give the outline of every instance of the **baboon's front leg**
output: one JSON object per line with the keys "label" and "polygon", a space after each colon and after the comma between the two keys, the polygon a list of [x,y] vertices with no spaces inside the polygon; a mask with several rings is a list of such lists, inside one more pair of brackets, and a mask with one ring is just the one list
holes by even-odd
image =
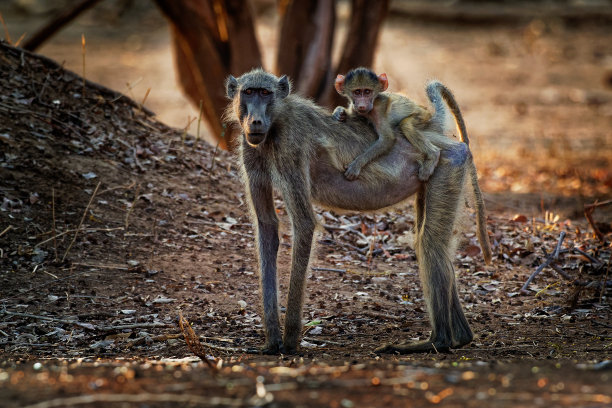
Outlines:
{"label": "baboon's front leg", "polygon": [[308,181],[300,174],[298,169],[283,173],[282,192],[288,214],[291,222],[293,235],[292,242],[292,260],[289,290],[287,300],[282,352],[289,354],[296,353],[302,328],[302,310],[304,298],[305,281],[310,259],[316,221],[309,194]]}
{"label": "baboon's front leg", "polygon": [[396,352],[403,353],[426,352],[444,352],[453,347],[459,347],[469,343],[473,337],[459,301],[452,262],[453,255],[450,251],[450,243],[459,205],[462,199],[463,180],[466,170],[466,160],[470,159],[465,145],[459,144],[453,148],[444,152],[436,171],[417,196],[417,240],[416,249],[422,286],[432,328],[432,332],[429,340],[417,343],[383,346],[376,352]]}
{"label": "baboon's front leg", "polygon": [[266,342],[262,352],[269,354],[277,354],[282,346],[279,317],[277,271],[277,254],[279,246],[278,229],[278,218],[274,209],[272,184],[267,174],[260,172],[248,177],[248,195],[251,199],[251,206],[254,217],[253,221],[257,242],[260,279],[260,289],[262,294]]}

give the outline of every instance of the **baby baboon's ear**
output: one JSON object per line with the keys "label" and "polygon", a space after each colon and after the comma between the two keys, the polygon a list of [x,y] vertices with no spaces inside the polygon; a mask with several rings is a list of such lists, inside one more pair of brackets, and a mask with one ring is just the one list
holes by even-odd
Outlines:
{"label": "baby baboon's ear", "polygon": [[279,80],[277,87],[277,97],[281,99],[283,99],[288,96],[291,90],[291,87],[288,79],[286,75],[283,75]]}
{"label": "baby baboon's ear", "polygon": [[335,81],[335,88],[339,94],[343,95],[344,91],[345,77],[342,75],[337,75],[337,77]]}
{"label": "baby baboon's ear", "polygon": [[386,73],[383,73],[378,76],[378,80],[381,86],[383,92],[384,91],[388,88],[388,79]]}
{"label": "baby baboon's ear", "polygon": [[225,85],[226,89],[226,95],[228,99],[233,99],[236,94],[238,86],[238,82],[237,82],[236,78],[231,75],[226,79]]}

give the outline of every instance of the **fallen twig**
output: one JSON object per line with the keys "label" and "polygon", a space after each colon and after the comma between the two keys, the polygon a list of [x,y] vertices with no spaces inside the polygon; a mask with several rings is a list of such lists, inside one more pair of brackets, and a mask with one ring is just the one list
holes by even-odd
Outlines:
{"label": "fallen twig", "polygon": [[608,200],[606,201],[597,203],[589,204],[584,205],[584,213],[586,218],[593,230],[595,234],[601,242],[605,241],[604,235],[599,229],[595,223],[592,217],[593,213],[596,208],[612,204],[612,200]]}
{"label": "fallen twig", "polygon": [[557,244],[555,250],[552,254],[548,256],[544,263],[543,263],[532,273],[523,286],[520,290],[521,293],[528,293],[527,288],[533,280],[545,267],[550,265],[553,262],[557,260],[560,252],[562,243],[566,236],[566,232],[562,230]]}
{"label": "fallen twig", "polygon": [[53,321],[66,324],[73,324],[83,328],[87,330],[98,330],[95,326],[91,324],[68,320],[66,319],[57,318],[46,316],[35,315],[27,313],[11,312],[3,309],[0,313],[1,313],[13,316],[31,318],[39,320]]}
{"label": "fallen twig", "polygon": [[551,263],[550,267],[554,270],[565,279],[568,280],[572,281],[575,280],[558,266]]}
{"label": "fallen twig", "polygon": [[58,398],[41,402],[23,407],[24,408],[48,408],[90,405],[96,403],[102,403],[106,404],[117,403],[134,403],[138,404],[155,403],[171,403],[171,405],[178,404],[182,406],[200,406],[213,407],[217,406],[228,407],[241,407],[245,406],[245,401],[241,399],[236,399],[232,398],[204,396],[189,394],[162,393],[158,394],[141,392],[137,394],[99,394],[83,395],[74,397]]}
{"label": "fallen twig", "polygon": [[131,269],[127,266],[123,265],[118,265],[106,264],[108,265],[102,264],[95,264],[79,263],[75,262],[71,265],[78,266],[83,266],[92,268],[109,269],[127,270]]}
{"label": "fallen twig", "polygon": [[[38,247],[43,244],[67,234],[78,231],[78,229],[70,229],[55,235],[54,236],[35,245],[35,247]],[[109,232],[119,230],[124,230],[124,227],[116,227],[112,228],[86,228],[85,231],[88,232]]]}
{"label": "fallen twig", "polygon": [[348,270],[344,269],[326,268],[322,267],[312,267],[311,269],[314,271],[329,272],[346,273],[347,271]]}
{"label": "fallen twig", "polygon": [[156,322],[147,323],[143,322],[144,323],[138,323],[121,325],[111,326],[103,326],[98,328],[99,330],[104,331],[114,331],[130,329],[141,328],[152,328],[167,327],[171,327],[172,325],[166,323]]}
{"label": "fallen twig", "polygon": [[610,267],[610,259],[609,257],[608,262],[605,276],[600,293],[599,299],[599,303],[601,303],[604,292],[608,282],[608,279]]}
{"label": "fallen twig", "polygon": [[52,188],[52,223],[53,221],[52,228],[53,239],[54,249],[54,261],[57,262],[58,260],[57,242],[56,237],[56,227],[55,206],[55,199],[54,188]]}
{"label": "fallen twig", "polygon": [[183,334],[186,343],[189,349],[198,357],[207,364],[208,367],[215,372],[217,371],[217,367],[208,359],[206,355],[206,351],[199,340],[186,318],[185,319],[180,311],[179,313],[179,326]]}
{"label": "fallen twig", "polygon": [[86,216],[88,210],[101,184],[99,181],[83,213],[83,215],[79,224],[76,230],[72,240],[65,252],[63,258],[62,256],[62,263],[65,259],[75,241],[79,231]]}
{"label": "fallen twig", "polygon": [[220,346],[205,342],[200,343],[208,348],[233,354],[238,353],[248,353],[248,351],[246,348],[234,347],[226,347]]}
{"label": "fallen twig", "polygon": [[13,229],[15,228],[11,225],[9,225],[9,226],[5,228],[1,233],[0,231],[0,237],[1,237],[6,233],[12,229]]}
{"label": "fallen twig", "polygon": [[137,187],[135,197],[131,204],[128,208],[126,212],[125,219],[125,225],[124,227],[126,232],[128,231],[129,223],[129,218],[131,213],[137,202],[137,201],[140,197],[140,184],[138,184]]}
{"label": "fallen twig", "polygon": [[303,337],[303,341],[304,340],[314,343],[324,344],[328,344],[340,346],[344,346],[347,344],[345,343],[344,343],[333,341],[326,339],[319,339],[311,337]]}
{"label": "fallen twig", "polygon": [[593,263],[598,265],[602,263],[597,259],[585,252],[580,249],[575,247],[574,249],[573,247],[573,251],[578,253],[584,256],[590,260]]}

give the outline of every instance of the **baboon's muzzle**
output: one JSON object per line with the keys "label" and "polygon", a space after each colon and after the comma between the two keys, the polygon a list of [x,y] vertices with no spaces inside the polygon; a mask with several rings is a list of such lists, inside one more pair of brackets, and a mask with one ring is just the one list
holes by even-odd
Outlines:
{"label": "baboon's muzzle", "polygon": [[256,147],[264,141],[266,137],[266,133],[245,133],[246,142],[252,147]]}
{"label": "baboon's muzzle", "polygon": [[266,104],[247,104],[247,114],[243,123],[243,127],[245,134],[246,141],[250,146],[255,147],[263,142],[266,138],[269,128],[269,121],[266,116]]}

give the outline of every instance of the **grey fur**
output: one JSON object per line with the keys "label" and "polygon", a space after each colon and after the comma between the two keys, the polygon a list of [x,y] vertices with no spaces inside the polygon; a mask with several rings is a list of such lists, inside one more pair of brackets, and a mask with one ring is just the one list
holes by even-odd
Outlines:
{"label": "grey fur", "polygon": [[[371,211],[398,204],[416,193],[416,248],[423,288],[432,324],[431,339],[422,343],[384,346],[378,352],[402,352],[443,351],[469,343],[473,336],[459,302],[454,275],[450,241],[462,196],[465,175],[473,164],[466,144],[446,138],[439,123],[435,122],[424,131],[434,138],[442,153],[437,169],[427,183],[421,183],[417,176],[418,166],[415,159],[419,154],[396,129],[396,141],[390,153],[366,165],[357,181],[347,181],[342,174],[345,166],[377,138],[367,121],[349,118],[346,123],[337,123],[326,110],[305,99],[291,94],[285,96],[283,80],[261,70],[254,70],[228,82],[227,96],[235,95],[225,117],[240,124],[243,132],[239,148],[239,159],[256,235],[266,340],[265,353],[294,353],[297,349],[301,331],[305,281],[311,255],[316,224],[312,203],[334,208]],[[276,259],[279,244],[278,233],[279,223],[273,203],[273,187],[282,194],[292,226],[292,261],[284,333],[280,329]],[[248,111],[258,104],[265,104],[265,118],[258,118],[259,113]],[[260,89],[269,89],[275,94],[269,95]],[[254,127],[259,131],[254,135],[250,132]],[[269,124],[259,125],[260,120]]]}

